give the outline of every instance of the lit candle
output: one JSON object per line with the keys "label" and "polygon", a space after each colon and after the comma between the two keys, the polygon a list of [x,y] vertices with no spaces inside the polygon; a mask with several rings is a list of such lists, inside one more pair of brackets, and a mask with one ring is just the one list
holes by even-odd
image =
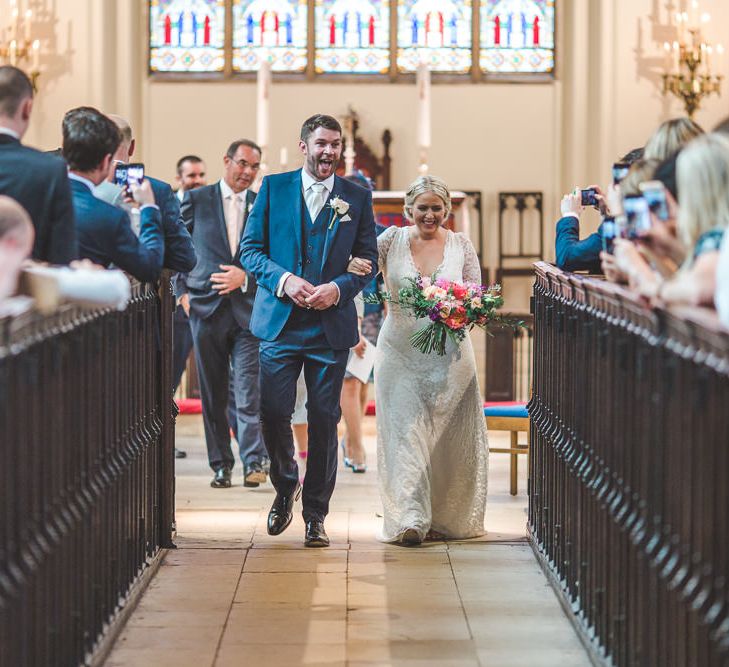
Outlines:
{"label": "lit candle", "polygon": [[17,46],[17,42],[14,38],[10,43],[9,50],[9,57],[11,66],[16,66]]}
{"label": "lit candle", "polygon": [[416,72],[416,85],[418,96],[418,146],[421,148],[428,148],[431,144],[431,120],[430,116],[431,108],[431,85],[430,70],[427,62],[421,61]]}
{"label": "lit candle", "polygon": [[32,69],[35,73],[39,71],[40,49],[40,43],[38,39],[33,41],[32,48],[33,55],[32,60]]}
{"label": "lit candle", "polygon": [[28,9],[25,13],[24,32],[24,38],[26,42],[30,42],[31,34],[32,10]]}
{"label": "lit candle", "polygon": [[666,73],[670,73],[672,66],[672,48],[670,42],[664,42],[665,60],[665,65]]}
{"label": "lit candle", "polygon": [[271,73],[271,65],[267,57],[263,56],[257,75],[257,144],[263,148],[267,147],[269,135],[269,109],[270,95]]}
{"label": "lit candle", "polygon": [[673,49],[675,61],[675,72],[680,74],[680,46],[678,42],[674,40],[673,45]]}
{"label": "lit candle", "polygon": [[706,51],[706,65],[705,70],[707,75],[710,74],[711,68],[711,59],[713,51],[713,47],[709,46],[707,46]]}
{"label": "lit candle", "polygon": [[692,26],[695,26],[697,23],[697,18],[699,11],[699,4],[698,0],[692,0],[690,5],[691,9],[691,14],[690,21]]}
{"label": "lit candle", "polygon": [[280,150],[280,166],[282,171],[286,169],[288,161],[288,157],[287,148],[283,146]]}
{"label": "lit candle", "polygon": [[16,40],[18,35],[18,27],[19,11],[17,7],[13,7],[12,12],[11,35],[11,40]]}

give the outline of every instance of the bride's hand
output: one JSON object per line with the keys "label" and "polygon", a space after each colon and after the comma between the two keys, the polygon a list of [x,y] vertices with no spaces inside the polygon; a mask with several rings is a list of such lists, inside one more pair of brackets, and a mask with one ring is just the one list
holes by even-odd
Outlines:
{"label": "bride's hand", "polygon": [[355,257],[350,260],[347,269],[347,271],[356,275],[365,276],[371,273],[372,269],[372,264],[370,260]]}

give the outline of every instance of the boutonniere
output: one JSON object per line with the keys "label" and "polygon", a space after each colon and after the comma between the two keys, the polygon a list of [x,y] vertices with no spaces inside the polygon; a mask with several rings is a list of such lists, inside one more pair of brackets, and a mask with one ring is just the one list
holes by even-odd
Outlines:
{"label": "boutonniere", "polygon": [[332,214],[328,228],[331,231],[338,215],[340,217],[340,221],[346,222],[351,220],[351,217],[347,213],[350,208],[350,204],[346,201],[337,196],[331,199],[328,205],[332,210]]}
{"label": "boutonniere", "polygon": [[249,214],[253,207],[253,202],[249,202],[247,207],[247,211]]}

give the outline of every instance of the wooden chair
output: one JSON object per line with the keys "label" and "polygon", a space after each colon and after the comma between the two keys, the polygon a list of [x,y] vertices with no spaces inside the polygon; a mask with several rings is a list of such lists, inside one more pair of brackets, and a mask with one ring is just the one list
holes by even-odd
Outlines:
{"label": "wooden chair", "polygon": [[[529,448],[529,433],[530,423],[526,403],[488,403],[484,408],[484,413],[489,431],[508,431],[510,435],[510,448],[489,447],[489,451],[493,453],[510,453],[510,492],[513,497],[518,494],[518,455],[526,455],[528,462]],[[518,440],[519,432],[526,432],[527,444],[521,444]]]}

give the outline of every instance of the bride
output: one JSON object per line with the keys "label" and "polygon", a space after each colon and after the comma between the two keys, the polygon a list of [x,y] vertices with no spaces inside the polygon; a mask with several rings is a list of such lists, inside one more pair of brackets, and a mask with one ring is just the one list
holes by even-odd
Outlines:
{"label": "bride", "polygon": [[[458,347],[448,338],[445,356],[425,355],[410,344],[409,337],[426,323],[400,310],[397,303],[391,302],[378,341],[375,365],[375,381],[377,416],[378,468],[384,520],[382,535],[384,541],[412,545],[420,544],[424,539],[469,538],[484,534],[484,517],[487,488],[488,452],[484,420],[473,349],[468,336]],[[420,275],[460,282],[481,282],[479,261],[471,242],[463,234],[450,232],[442,225],[450,214],[451,200],[446,184],[439,178],[424,175],[412,183],[405,196],[404,214],[412,226],[389,228],[378,237],[379,267],[383,273],[387,290],[395,298],[400,288],[408,284],[406,279]],[[350,269],[357,273],[368,270],[368,262],[355,258]]]}

